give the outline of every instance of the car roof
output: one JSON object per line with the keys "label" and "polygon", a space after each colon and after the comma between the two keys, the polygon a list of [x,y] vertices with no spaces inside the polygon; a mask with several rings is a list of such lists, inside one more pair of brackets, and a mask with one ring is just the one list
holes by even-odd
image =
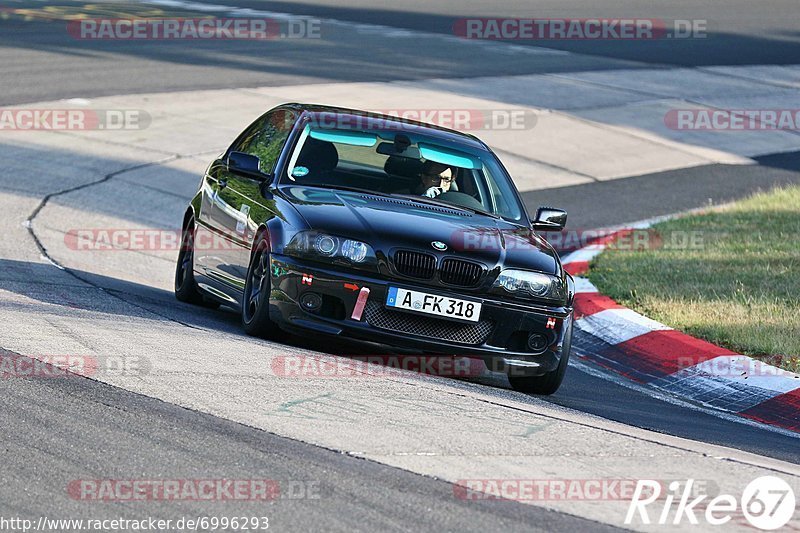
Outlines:
{"label": "car roof", "polygon": [[289,103],[278,107],[288,107],[314,115],[322,113],[333,113],[350,117],[366,117],[372,120],[377,120],[387,123],[393,131],[402,131],[432,136],[454,144],[481,150],[490,151],[487,145],[475,136],[455,130],[431,124],[379,113],[347,108],[314,104],[296,103]]}

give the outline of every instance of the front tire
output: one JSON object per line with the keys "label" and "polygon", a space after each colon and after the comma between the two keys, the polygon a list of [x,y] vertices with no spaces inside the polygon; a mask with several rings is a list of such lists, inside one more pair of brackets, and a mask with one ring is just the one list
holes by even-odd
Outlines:
{"label": "front tire", "polygon": [[531,377],[525,376],[512,376],[510,369],[508,377],[511,386],[515,391],[532,394],[543,395],[550,395],[556,392],[559,388],[563,380],[566,371],[571,350],[571,344],[573,328],[573,322],[571,316],[568,326],[568,330],[565,335],[562,346],[562,355],[558,367],[554,370],[543,375]]}
{"label": "front tire", "polygon": [[262,232],[258,237],[254,245],[247,273],[245,287],[242,302],[242,322],[245,332],[250,335],[273,340],[277,340],[282,337],[282,332],[269,316],[269,296],[271,291],[269,243],[266,232]]}

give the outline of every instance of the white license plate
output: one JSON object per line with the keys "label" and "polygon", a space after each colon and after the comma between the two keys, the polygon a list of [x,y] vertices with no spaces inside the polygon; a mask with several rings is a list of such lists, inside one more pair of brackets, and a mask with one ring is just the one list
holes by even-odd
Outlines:
{"label": "white license plate", "polygon": [[407,310],[427,314],[474,322],[479,321],[481,307],[481,303],[453,298],[393,287],[389,287],[386,303],[387,307]]}

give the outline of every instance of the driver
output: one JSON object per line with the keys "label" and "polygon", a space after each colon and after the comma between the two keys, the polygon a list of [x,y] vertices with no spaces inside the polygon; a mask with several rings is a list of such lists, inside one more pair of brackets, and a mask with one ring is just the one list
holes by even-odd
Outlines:
{"label": "driver", "polygon": [[434,198],[441,194],[450,190],[451,185],[455,179],[455,169],[447,165],[428,160],[423,163],[419,176],[420,183],[413,193],[432,198]]}

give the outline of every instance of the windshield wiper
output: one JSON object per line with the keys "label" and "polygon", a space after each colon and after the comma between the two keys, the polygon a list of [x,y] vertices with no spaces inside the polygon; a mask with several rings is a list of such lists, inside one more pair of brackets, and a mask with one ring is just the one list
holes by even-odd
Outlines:
{"label": "windshield wiper", "polygon": [[391,196],[397,196],[422,203],[439,206],[441,207],[458,210],[462,210],[490,217],[496,219],[501,219],[502,217],[496,214],[479,209],[458,204],[453,204],[448,202],[440,201],[425,196],[404,194],[394,194]]}

